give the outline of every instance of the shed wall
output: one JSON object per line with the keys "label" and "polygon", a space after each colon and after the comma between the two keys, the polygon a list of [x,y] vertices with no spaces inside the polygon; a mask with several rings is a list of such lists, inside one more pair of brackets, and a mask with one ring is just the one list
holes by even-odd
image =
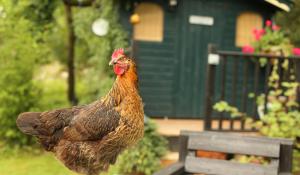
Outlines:
{"label": "shed wall", "polygon": [[[139,86],[141,95],[145,104],[145,112],[148,116],[155,117],[186,118],[201,118],[204,106],[204,80],[206,71],[205,66],[201,66],[197,78],[192,78],[192,83],[185,81],[192,76],[187,76],[184,72],[190,69],[190,65],[197,64],[206,65],[207,56],[206,47],[208,43],[216,43],[220,49],[227,50],[240,50],[235,45],[235,34],[236,18],[241,12],[248,11],[254,11],[260,13],[264,19],[269,19],[274,12],[274,8],[261,1],[226,0],[222,1],[216,0],[178,0],[178,6],[171,10],[168,6],[168,1],[160,0],[152,0],[151,2],[158,4],[164,9],[164,21],[163,42],[135,41],[136,49],[135,56],[138,64]],[[195,13],[199,15],[203,14],[215,17],[215,23],[208,37],[203,41],[192,36],[190,32],[191,27],[188,21],[188,16]],[[122,24],[131,32],[133,27],[127,22],[132,11],[123,9],[121,10]],[[195,41],[200,44],[198,48],[201,49],[202,54],[186,53],[189,47],[195,47]],[[197,93],[190,93],[189,86],[195,86],[194,81],[198,81],[201,87]],[[227,82],[232,81],[232,71],[228,70]],[[181,66],[185,62],[191,62],[186,66]],[[228,83],[228,92],[230,92],[230,83]],[[198,27],[193,26],[193,30],[198,30]],[[191,39],[183,38],[183,36],[191,37]],[[191,73],[198,70],[194,68]],[[197,8],[199,8],[199,12],[196,12]],[[205,29],[201,29],[205,33]],[[215,91],[218,92],[218,87]]]}

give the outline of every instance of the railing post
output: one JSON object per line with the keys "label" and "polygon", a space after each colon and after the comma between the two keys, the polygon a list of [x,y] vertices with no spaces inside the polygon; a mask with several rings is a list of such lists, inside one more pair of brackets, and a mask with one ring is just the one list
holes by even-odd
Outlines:
{"label": "railing post", "polygon": [[215,77],[216,65],[219,60],[218,56],[216,55],[217,49],[216,45],[212,44],[209,44],[208,47],[208,57],[206,79],[206,85],[205,92],[206,92],[205,96],[205,100],[204,105],[205,103],[204,116],[205,121],[204,124],[204,129],[207,130],[211,130],[212,128],[212,116],[211,118],[212,110],[212,104],[214,97],[215,81]]}
{"label": "railing post", "polygon": [[[296,80],[299,84],[300,80],[300,60],[296,60],[295,63],[295,68]],[[296,90],[296,101],[299,105],[300,103],[300,86],[298,83],[298,86]],[[300,109],[300,104],[298,107],[299,111]]]}
{"label": "railing post", "polygon": [[279,164],[280,162],[279,166],[280,172],[284,172],[288,173],[292,172],[293,156],[293,145],[291,144],[281,144],[280,147],[280,157]]}

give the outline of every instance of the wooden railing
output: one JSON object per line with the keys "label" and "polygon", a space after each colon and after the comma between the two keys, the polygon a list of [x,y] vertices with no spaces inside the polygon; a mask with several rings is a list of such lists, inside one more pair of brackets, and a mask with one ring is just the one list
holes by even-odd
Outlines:
{"label": "wooden railing", "polygon": [[[280,65],[286,60],[288,61],[286,70],[281,66],[278,65],[279,85],[283,82],[296,81],[300,82],[300,57],[292,56],[287,57],[283,56],[263,54],[245,54],[240,52],[226,51],[218,51],[213,45],[209,45],[208,53],[209,51],[206,79],[205,110],[204,109],[205,125],[205,129],[208,130],[235,131],[253,131],[253,128],[246,128],[244,119],[240,118],[233,119],[229,115],[222,112],[217,112],[213,110],[213,106],[216,102],[225,101],[233,106],[237,106],[241,112],[245,113],[249,116],[253,116],[256,121],[259,117],[257,111],[258,107],[255,99],[262,93],[265,93],[264,105],[263,109],[266,114],[267,111],[267,105],[270,88],[268,84],[268,78],[273,68],[273,63],[277,60]],[[259,60],[262,58],[266,59],[266,63],[264,67],[261,67]],[[297,88],[298,95],[297,99],[300,100],[299,95],[300,87]],[[239,122],[239,127],[237,128],[233,125],[237,122]],[[251,92],[253,98],[249,99],[248,96]],[[217,128],[215,123],[212,127],[212,122],[217,123]],[[226,129],[224,126],[224,122],[226,122]]]}

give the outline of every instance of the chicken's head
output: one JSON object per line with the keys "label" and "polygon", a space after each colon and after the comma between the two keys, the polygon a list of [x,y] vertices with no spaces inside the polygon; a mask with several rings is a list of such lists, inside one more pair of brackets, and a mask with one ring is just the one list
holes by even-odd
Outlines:
{"label": "chicken's head", "polygon": [[130,66],[134,65],[134,64],[133,60],[126,56],[123,48],[119,49],[116,49],[113,53],[111,57],[111,62],[110,60],[109,65],[113,65],[113,69],[116,75],[123,75],[130,67]]}

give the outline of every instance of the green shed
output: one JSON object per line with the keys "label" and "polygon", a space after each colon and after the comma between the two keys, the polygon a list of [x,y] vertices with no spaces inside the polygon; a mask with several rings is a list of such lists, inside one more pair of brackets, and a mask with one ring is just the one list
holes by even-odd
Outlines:
{"label": "green shed", "polygon": [[[265,20],[271,19],[273,14],[278,10],[289,11],[288,1],[264,0],[159,0],[130,0],[122,2],[121,17],[123,25],[131,32],[135,45],[135,57],[138,63],[139,81],[140,92],[145,104],[145,112],[148,116],[155,117],[184,118],[203,118],[205,86],[205,79],[207,60],[207,47],[209,43],[213,43],[223,50],[240,50],[241,46],[248,44],[253,41],[252,32],[253,28],[262,28]],[[129,19],[132,14],[137,14],[141,21],[134,25],[130,24]]]}

